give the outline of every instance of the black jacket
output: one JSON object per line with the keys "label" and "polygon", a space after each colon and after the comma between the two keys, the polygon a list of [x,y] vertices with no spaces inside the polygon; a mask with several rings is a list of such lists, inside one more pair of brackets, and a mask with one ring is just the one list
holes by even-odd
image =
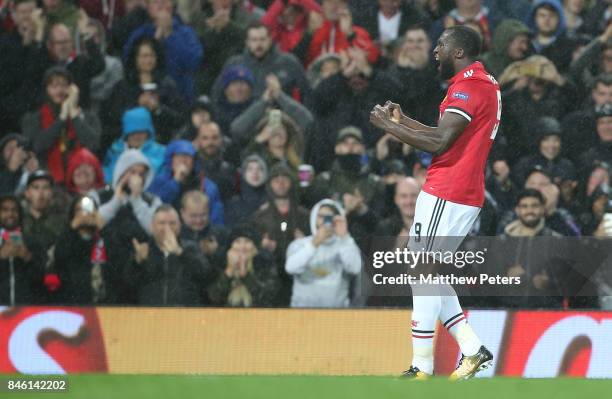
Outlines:
{"label": "black jacket", "polygon": [[44,280],[44,270],[46,257],[42,248],[33,237],[27,235],[23,235],[23,242],[32,255],[32,259],[28,262],[24,262],[22,258],[4,259],[0,259],[0,304],[9,305],[26,305],[43,303],[45,299],[43,282]]}
{"label": "black jacket", "polygon": [[127,266],[124,273],[126,280],[136,292],[138,305],[157,306],[199,306],[208,303],[206,286],[210,281],[212,271],[208,262],[193,245],[181,243],[183,250],[182,254],[165,256],[153,240],[149,240],[149,258],[141,264],[131,261]]}
{"label": "black jacket", "polygon": [[[423,27],[427,31],[429,30],[431,23],[429,16],[419,8],[414,5],[404,1],[400,9],[401,13],[400,23],[398,33],[398,37],[403,36],[407,29],[413,26],[418,25]],[[373,6],[375,2],[368,2],[369,7],[365,10],[360,9],[359,12],[355,13],[355,24],[367,30],[372,40],[379,41],[379,26],[378,17],[379,7]]]}

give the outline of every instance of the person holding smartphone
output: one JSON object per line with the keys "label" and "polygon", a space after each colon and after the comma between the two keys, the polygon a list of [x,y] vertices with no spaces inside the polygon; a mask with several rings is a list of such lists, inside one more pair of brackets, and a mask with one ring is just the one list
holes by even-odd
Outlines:
{"label": "person holding smartphone", "polygon": [[293,286],[291,302],[291,307],[348,307],[351,302],[349,297],[350,277],[358,275],[362,266],[360,250],[348,231],[346,216],[344,210],[340,204],[330,199],[324,199],[316,204],[310,214],[310,224],[312,235],[294,240],[287,249],[287,259],[285,265],[286,272],[293,276]]}
{"label": "person holding smartphone", "polygon": [[30,236],[24,236],[22,229],[22,210],[17,198],[12,195],[0,196],[0,304],[10,305],[44,303],[44,297],[42,297],[44,257],[43,253]]}

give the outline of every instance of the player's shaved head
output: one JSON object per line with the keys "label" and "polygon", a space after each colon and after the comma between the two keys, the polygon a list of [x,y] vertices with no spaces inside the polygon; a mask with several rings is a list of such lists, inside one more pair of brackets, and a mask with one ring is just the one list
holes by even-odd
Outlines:
{"label": "player's shaved head", "polygon": [[463,49],[465,56],[474,59],[480,55],[482,48],[482,38],[479,33],[472,28],[466,26],[458,25],[446,29],[445,33],[455,49]]}

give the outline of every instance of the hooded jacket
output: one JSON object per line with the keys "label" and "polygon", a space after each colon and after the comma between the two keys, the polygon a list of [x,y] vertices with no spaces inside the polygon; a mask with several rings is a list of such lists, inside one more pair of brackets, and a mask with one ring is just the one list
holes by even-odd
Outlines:
{"label": "hooded jacket", "polygon": [[499,24],[496,30],[493,38],[491,50],[483,55],[482,60],[487,70],[495,76],[498,77],[502,74],[506,67],[516,60],[512,60],[508,55],[508,47],[515,38],[521,34],[530,35],[530,30],[525,24],[520,21],[512,19],[508,19]]}
{"label": "hooded jacket", "polygon": [[336,208],[339,214],[344,215],[344,209],[337,203],[329,199],[324,199],[317,203],[313,208],[310,214],[310,224],[312,235],[294,241],[288,246],[285,270],[294,277],[291,303],[291,307],[348,307],[350,302],[349,295],[350,280],[348,275],[357,275],[361,269],[361,255],[358,246],[350,235],[341,238],[333,236],[316,247],[312,243],[317,231],[317,215],[321,206],[327,205]]}
{"label": "hooded jacket", "polygon": [[[99,195],[102,205],[99,211],[101,216],[107,223],[116,218],[120,212],[126,212],[120,219],[119,223],[127,222],[128,219],[133,221],[135,218],[142,229],[149,234],[150,227],[154,212],[162,203],[158,197],[150,193],[146,192],[150,185],[153,179],[154,173],[147,158],[138,150],[132,149],[124,152],[119,158],[113,171],[112,186],[112,190],[104,190]],[[138,164],[143,164],[147,166],[147,172],[143,188],[143,192],[141,196],[137,198],[129,196],[121,200],[114,196],[114,192],[121,178],[129,168]]]}
{"label": "hooded jacket", "polygon": [[551,60],[556,66],[560,73],[566,73],[572,60],[572,55],[574,48],[574,42],[568,38],[566,34],[566,24],[563,7],[558,0],[537,0],[533,5],[527,17],[526,24],[533,33],[537,34],[537,29],[535,20],[535,16],[537,9],[544,5],[550,6],[556,10],[559,17],[559,22],[554,40],[549,44],[545,46],[541,44],[534,38],[531,42],[536,53],[544,56]]}
{"label": "hooded jacket", "polygon": [[[8,164],[3,157],[0,157],[0,195],[5,194],[15,194],[18,188],[25,186],[28,174],[23,167],[20,168],[15,171],[10,171],[8,168]],[[11,133],[1,138],[0,141],[0,154],[4,154],[4,149],[10,141],[15,140],[22,146],[26,145],[26,139],[21,135],[17,133]]]}
{"label": "hooded jacket", "polygon": [[[142,107],[127,111],[123,116],[123,132],[121,137],[112,144],[111,148],[107,152],[103,164],[104,175],[106,184],[110,184],[113,179],[113,173],[117,160],[123,152],[129,149],[127,145],[127,137],[131,134],[136,132],[145,130],[149,133],[149,137],[139,150],[143,153],[148,160],[154,175],[160,170],[164,160],[165,146],[154,141],[155,132],[150,117],[147,118],[148,110]],[[135,123],[142,124],[143,129],[136,129]]]}
{"label": "hooded jacket", "polygon": [[66,177],[66,188],[71,193],[76,193],[78,190],[73,181],[74,173],[79,166],[85,164],[91,165],[95,171],[95,176],[94,189],[98,189],[104,186],[104,177],[101,165],[99,161],[95,155],[85,148],[82,148],[73,153],[68,162]]}
{"label": "hooded jacket", "polygon": [[[150,192],[160,197],[163,202],[173,204],[178,208],[179,202],[183,193],[191,189],[200,189],[204,191],[208,197],[210,209],[210,220],[213,225],[224,225],[224,206],[222,202],[217,184],[205,176],[199,159],[196,155],[196,151],[191,142],[184,140],[174,140],[167,146],[161,172],[156,177],[153,181],[149,189]],[[174,179],[172,167],[172,159],[175,154],[183,154],[190,155],[194,159],[192,172],[184,183],[180,183]]]}

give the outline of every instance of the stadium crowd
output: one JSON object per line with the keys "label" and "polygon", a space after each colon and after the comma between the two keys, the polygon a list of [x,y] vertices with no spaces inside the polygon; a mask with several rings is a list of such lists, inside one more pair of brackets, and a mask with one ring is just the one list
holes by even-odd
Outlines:
{"label": "stadium crowd", "polygon": [[[400,104],[406,115],[435,126],[447,83],[439,80],[432,50],[443,29],[460,23],[474,28],[483,36],[483,63],[502,86],[503,106],[502,121],[486,176],[487,199],[472,235],[479,236],[534,237],[543,236],[612,237],[612,224],[607,223],[612,147],[612,0],[79,0],[0,0],[0,304],[95,304],[215,306],[285,306],[334,307],[394,304],[384,298],[370,298],[360,288],[361,257],[375,237],[400,237],[409,234],[417,196],[431,157],[374,128],[368,121],[372,106],[391,100]],[[612,283],[598,286],[600,298],[523,302],[519,306],[606,306],[605,296],[612,296]],[[534,290],[549,290],[554,281],[545,269],[534,271],[517,262],[507,266],[507,276],[528,276]],[[512,306],[500,300],[482,305]]]}

